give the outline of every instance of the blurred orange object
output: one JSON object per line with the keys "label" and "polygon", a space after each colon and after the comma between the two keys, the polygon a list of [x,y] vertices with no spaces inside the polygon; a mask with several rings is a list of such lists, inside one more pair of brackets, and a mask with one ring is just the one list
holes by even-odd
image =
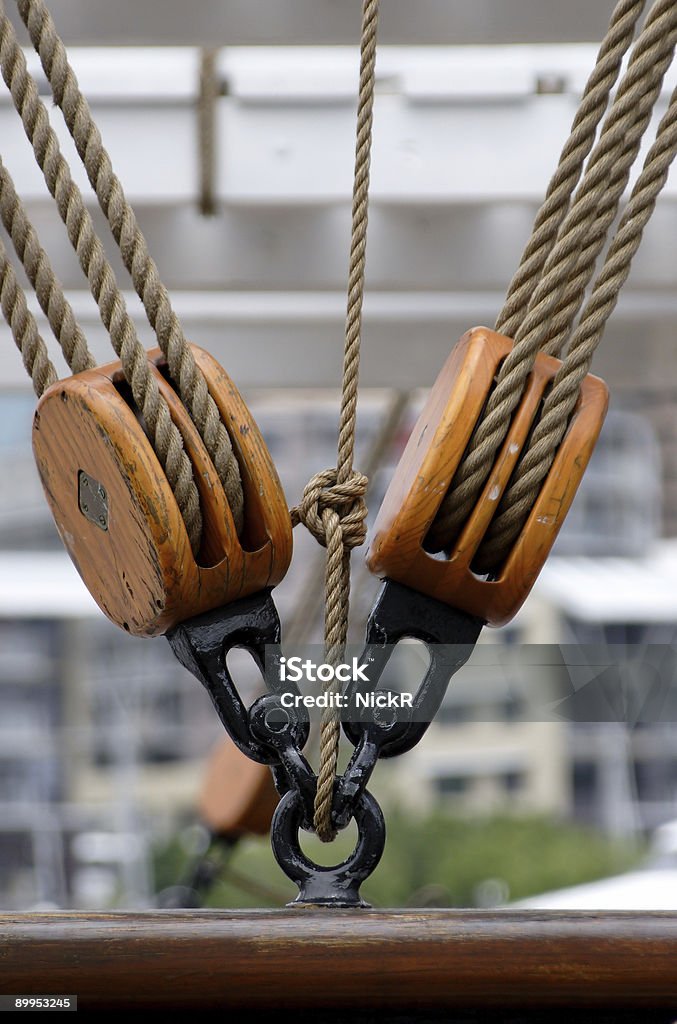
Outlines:
{"label": "blurred orange object", "polygon": [[239,836],[247,834],[264,835],[269,832],[272,816],[279,799],[269,767],[248,759],[231,740],[227,739],[216,747],[208,761],[206,772],[199,798],[199,812],[204,822],[214,834],[221,836]]}

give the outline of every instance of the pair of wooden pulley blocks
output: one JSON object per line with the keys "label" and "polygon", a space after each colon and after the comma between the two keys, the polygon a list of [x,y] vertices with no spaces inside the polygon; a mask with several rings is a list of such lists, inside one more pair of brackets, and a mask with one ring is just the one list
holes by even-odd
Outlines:
{"label": "pair of wooden pulley blocks", "polygon": [[[41,398],[34,418],[33,445],[38,469],[59,534],[88,589],[106,616],[129,633],[144,637],[181,633],[187,620],[201,621],[220,608],[223,619],[238,613],[251,597],[269,591],[284,578],[292,556],[292,529],[287,503],[274,465],[257,426],[231,379],[211,356],[195,346],[192,350],[230,437],[241,475],[244,495],[244,527],[238,536],[226,495],[201,438],[172,383],[159,350],[148,354],[151,370],[182,438],[199,492],[203,523],[202,546],[195,557],[176,500],[132,403],[120,364],[112,363],[57,382]],[[585,380],[565,436],[529,516],[503,565],[488,577],[473,573],[473,561],[526,446],[546,390],[562,363],[539,354],[505,439],[479,500],[444,559],[427,552],[424,542],[484,409],[500,365],[513,346],[511,340],[483,327],[469,331],[452,351],[415,426],[375,522],[367,558],[369,570],[412,594],[412,624],[416,618],[415,595],[425,596],[482,624],[500,626],[510,620],[525,600],[556,539],[596,443],[608,405],[606,384],[590,374]],[[240,749],[262,762],[254,742],[245,743],[247,709],[239,707],[234,721],[223,709],[228,694],[214,692],[223,680],[210,680],[207,661],[194,648],[185,661],[206,686]],[[407,634],[407,623],[400,621],[394,641]],[[309,827],[308,815],[299,814],[297,824]]]}

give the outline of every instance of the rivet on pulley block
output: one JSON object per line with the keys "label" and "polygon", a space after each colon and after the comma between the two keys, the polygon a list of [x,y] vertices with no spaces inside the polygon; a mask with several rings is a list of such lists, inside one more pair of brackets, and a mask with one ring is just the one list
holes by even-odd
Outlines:
{"label": "rivet on pulley block", "polygon": [[378,515],[367,560],[370,570],[478,617],[493,626],[503,625],[515,615],[528,595],[552,547],[573,500],[601,430],[608,406],[608,388],[602,380],[589,374],[582,384],[580,396],[567,430],[529,516],[503,565],[489,578],[480,577],[470,568],[524,448],[546,389],[562,365],[559,360],[539,353],[505,440],[478,502],[444,560],[423,550],[425,540],[485,406],[500,365],[514,345],[512,340],[483,327],[468,332],[453,350],[435,385],[412,433]]}
{"label": "rivet on pulley block", "polygon": [[160,636],[179,622],[275,585],[284,577],[291,558],[291,524],[285,499],[275,468],[256,424],[229,376],[207,352],[191,346],[232,442],[241,473],[244,495],[245,525],[242,537],[238,538],[226,495],[198,432],[168,378],[161,351],[149,352],[151,370],[182,438],[193,467],[203,519],[203,543],[196,559],[193,555],[185,526],[167,478],[143,429],[118,361],[54,383],[40,399],[34,422],[33,447],[39,472],[59,533],[89,591],[110,620],[137,636]]}

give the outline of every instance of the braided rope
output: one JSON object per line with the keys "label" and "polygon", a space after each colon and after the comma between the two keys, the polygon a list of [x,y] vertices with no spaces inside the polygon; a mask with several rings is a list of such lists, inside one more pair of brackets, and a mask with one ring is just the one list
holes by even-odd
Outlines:
{"label": "braided rope", "polygon": [[523,526],[554,459],[578,400],[581,385],[590,368],[594,353],[602,338],[606,324],[617,303],[620,291],[628,277],[633,259],[639,247],[644,230],[654,210],[657,199],[667,180],[670,168],[677,154],[677,90],[674,91],[666,113],[658,127],[656,139],[649,152],[603,266],[574,335],[565,361],[559,371],[545,400],[542,415],[534,431],[530,447],[518,466],[514,480],[504,497],[505,509],[501,506],[480,552],[483,564],[498,564]]}
{"label": "braided rope", "polygon": [[46,346],[39,332],[34,317],[28,308],[25,295],[17,280],[14,270],[8,258],[4,245],[0,239],[0,306],[11,331],[16,344],[22,356],[25,368],[31,377],[34,389],[38,397],[59,378],[56,371],[49,358]]}
{"label": "braided rope", "polygon": [[10,174],[0,158],[0,217],[29,280],[34,289],[40,305],[48,320],[51,329],[61,348],[69,368],[76,374],[94,367],[96,363],[88,348],[85,337],[64,294],[63,289],[28,217],[27,212],[17,193]]}
{"label": "braided rope", "polygon": [[511,416],[521,398],[525,384],[539,350],[548,339],[552,316],[568,319],[570,306],[583,300],[579,296],[568,298],[572,274],[577,272],[581,258],[581,283],[594,271],[593,251],[599,254],[637,154],[677,41],[677,7],[673,0],[656,0],[634,49],[627,69],[573,203],[562,224],[557,242],[547,259],[539,282],[533,292],[527,312],[515,335],[515,345],[501,366],[483,418],[476,429],[429,536],[431,547],[442,548],[450,542],[474,506],[509,429]]}
{"label": "braided rope", "polygon": [[43,0],[17,0],[18,9],[40,58],[56,103],[60,108],[93,188],[120,250],[124,264],[130,275],[167,362],[171,376],[199,431],[225,490],[239,534],[243,525],[243,494],[240,473],[229,436],[210,393],[203,373],[197,365],[142,233],[103,143],[87,102],[82,94],[65,49]]}
{"label": "braided rope", "polygon": [[[363,6],[355,168],[352,210],[352,232],[349,270],[342,395],[337,452],[337,468],[316,474],[307,485],[300,505],[292,511],[293,522],[303,522],[327,551],[325,578],[325,645],[327,662],[334,665],[343,657],[348,629],[350,589],[350,551],[366,539],[366,500],[367,478],[353,469],[363,302],[365,281],[367,227],[379,1],[364,0]],[[334,782],[338,758],[340,724],[337,710],[329,707],[323,714],[320,733],[320,760],[314,814],[314,828],[322,842],[330,842],[336,836],[331,820]],[[336,683],[330,682],[325,687],[325,692],[334,690]]]}
{"label": "braided rope", "polygon": [[38,94],[37,85],[27,69],[24,55],[0,0],[0,64],[3,75],[45,178],[47,186],[54,199],[100,312],[101,318],[110,335],[113,346],[120,359],[135,401],[141,411],[154,447],[177,501],[194,553],[200,548],[201,516],[197,489],[193,479],[191,464],[184,450],[180,433],[173,423],[167,406],[150,371],[146,353],[138,338],[112,270],[79,190],[73,181],[67,163],[62,154],[55,134],[49,123],[48,113]]}

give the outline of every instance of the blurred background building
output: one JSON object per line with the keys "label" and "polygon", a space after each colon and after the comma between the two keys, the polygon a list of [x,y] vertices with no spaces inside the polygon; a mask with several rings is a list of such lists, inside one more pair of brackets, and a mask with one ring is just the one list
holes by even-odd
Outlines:
{"label": "blurred background building", "polygon": [[[158,0],[50,4],[86,94],[189,337],[221,360],[252,406],[293,504],[310,475],[334,462],[350,219],[359,3],[324,0],[166,5]],[[425,744],[381,775],[381,785],[407,805],[469,815],[535,813],[592,824],[612,836],[637,836],[677,816],[677,732],[671,723],[601,715],[597,722],[542,715],[517,668],[498,685],[494,653],[529,644],[616,644],[631,648],[636,662],[650,645],[672,646],[677,638],[677,266],[673,254],[677,223],[677,183],[668,183],[594,366],[611,387],[612,408],[593,462],[554,555],[522,613],[510,627],[491,634],[453,686]],[[378,72],[358,466],[375,461],[370,507],[377,507],[425,394],[458,336],[477,323],[493,323],[565,139],[613,4],[541,0],[423,1],[385,0]],[[164,640],[140,641],[119,632],[100,614],[59,545],[31,459],[30,432],[34,400],[5,324],[0,339],[0,908],[146,906],[155,902],[152,849],[193,817],[205,751],[220,739],[220,728],[198,683],[176,664]],[[0,89],[1,156],[12,173],[98,358],[110,362],[112,352],[7,93]],[[294,567],[279,591],[279,608],[289,635],[318,642],[323,553],[297,530]],[[218,46],[213,165],[200,147],[197,115],[201,62],[206,46]],[[352,638],[359,641],[378,583],[368,576],[357,553]],[[127,302],[150,345],[138,302],[130,290]],[[56,110],[52,120],[68,155],[73,152]],[[658,109],[662,115],[674,82],[671,74]],[[91,199],[74,156],[74,176]],[[92,201],[91,210],[104,238],[106,229]]]}

